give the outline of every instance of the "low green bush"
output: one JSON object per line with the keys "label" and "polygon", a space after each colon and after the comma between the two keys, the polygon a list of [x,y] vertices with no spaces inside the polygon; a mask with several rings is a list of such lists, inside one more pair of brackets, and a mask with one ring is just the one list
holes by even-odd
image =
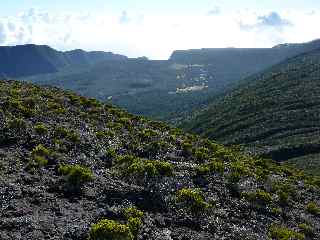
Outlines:
{"label": "low green bush", "polygon": [[134,238],[128,225],[124,224],[121,224],[113,220],[105,219],[100,221],[92,226],[89,235],[89,240],[133,240]]}
{"label": "low green bush", "polygon": [[312,236],[314,234],[314,230],[313,227],[306,223],[301,223],[303,224],[299,224],[299,229],[300,227],[301,232],[307,236]]}
{"label": "low green bush", "polygon": [[36,162],[37,166],[42,167],[44,167],[48,165],[48,161],[45,157],[41,156],[34,156],[35,164]]}
{"label": "low green bush", "polygon": [[173,171],[174,171],[172,164],[167,162],[156,160],[149,160],[141,159],[135,156],[129,155],[125,155],[123,156],[119,156],[115,162],[117,166],[121,168],[124,175],[149,176],[148,177],[164,176],[169,177],[173,175]]}
{"label": "low green bush", "polygon": [[35,123],[34,129],[38,134],[43,135],[48,133],[48,129],[45,124],[41,123],[37,123],[36,125]]}
{"label": "low green bush", "polygon": [[189,189],[185,188],[180,190],[176,193],[176,196],[177,202],[186,204],[186,206],[188,206],[192,212],[201,212],[209,208],[211,206],[205,200],[203,193],[199,190],[195,189]]}
{"label": "low green bush", "polygon": [[78,143],[80,143],[81,139],[80,141],[80,136],[78,132],[71,130],[66,137],[68,140],[75,144]]}
{"label": "low green bush", "polygon": [[61,114],[66,113],[66,109],[60,104],[55,102],[49,101],[47,104],[48,109],[53,112],[57,114]]}
{"label": "low green bush", "polygon": [[136,208],[137,207],[129,207],[124,210],[124,214],[126,217],[128,221],[128,223],[127,224],[135,239],[138,234],[140,228],[142,224],[142,220],[141,220],[144,215],[144,213]]}
{"label": "low green bush", "polygon": [[272,195],[269,193],[263,190],[258,189],[256,192],[242,193],[241,195],[246,199],[251,202],[252,202],[264,205],[272,203]]}
{"label": "low green bush", "polygon": [[105,157],[108,159],[112,159],[116,157],[117,155],[117,154],[114,148],[109,148],[106,152]]}
{"label": "low green bush", "polygon": [[201,147],[203,148],[197,148],[193,150],[193,154],[195,159],[199,162],[206,162],[204,161],[209,160],[209,149],[207,148]]}
{"label": "low green bush", "polygon": [[239,161],[235,161],[230,164],[231,171],[228,176],[228,178],[231,183],[235,183],[239,181],[242,177],[249,175],[250,172],[248,168],[243,162]]}
{"label": "low green bush", "polygon": [[216,159],[210,159],[210,162],[206,164],[202,164],[197,167],[196,170],[196,174],[201,176],[202,175],[207,175],[212,173],[216,173],[223,174],[224,172],[224,164],[223,162]]}
{"label": "low green bush", "polygon": [[68,131],[65,127],[61,126],[60,126],[56,128],[55,131],[55,136],[57,137],[64,138],[68,135]]}
{"label": "low green bush", "polygon": [[45,147],[41,144],[38,145],[33,149],[31,153],[33,156],[37,156],[48,157],[50,154],[50,150]]}
{"label": "low green bush", "polygon": [[320,207],[315,203],[317,202],[311,202],[307,204],[306,209],[308,212],[314,215],[320,215]]}
{"label": "low green bush", "polygon": [[58,169],[59,174],[63,175],[64,176],[69,188],[72,190],[79,191],[82,186],[85,182],[90,182],[93,178],[93,174],[91,170],[87,167],[79,165],[60,165]]}
{"label": "low green bush", "polygon": [[280,240],[304,240],[305,238],[304,234],[298,233],[292,230],[285,227],[276,225],[272,225],[269,229],[269,236],[271,239]]}
{"label": "low green bush", "polygon": [[15,118],[12,120],[8,121],[8,126],[10,129],[21,130],[25,129],[27,125],[25,121],[23,119],[19,118]]}

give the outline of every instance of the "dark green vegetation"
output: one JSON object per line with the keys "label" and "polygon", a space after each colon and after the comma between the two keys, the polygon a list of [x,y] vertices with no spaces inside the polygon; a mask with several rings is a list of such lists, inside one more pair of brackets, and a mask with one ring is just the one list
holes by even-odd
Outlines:
{"label": "dark green vegetation", "polygon": [[135,116],[107,104],[103,104],[94,99],[88,99],[69,92],[53,88],[42,88],[30,84],[13,81],[0,81],[0,239],[74,239],[81,240],[90,239],[127,240],[140,239],[170,239],[174,240],[187,239],[266,239],[270,237],[277,239],[320,239],[319,205],[320,201],[320,179],[309,176],[298,170],[256,157],[251,157],[241,153],[236,149],[227,148],[197,136],[183,133],[162,123],[149,121],[142,117]]}
{"label": "dark green vegetation", "polygon": [[[124,61],[105,61],[91,66],[83,67],[69,67],[53,74],[38,75],[26,78],[32,82],[41,85],[52,85],[60,87],[64,89],[70,89],[85,96],[93,97],[106,102],[111,102],[128,110],[132,113],[151,117],[157,119],[175,119],[180,116],[181,112],[188,112],[192,108],[197,106],[213,93],[207,89],[208,81],[213,81],[213,73],[209,72],[206,65],[184,65],[178,64],[168,61],[152,61],[144,59],[128,59]],[[193,86],[199,86],[198,90],[184,92],[177,89],[186,89]],[[223,84],[217,83],[213,83],[216,89],[221,89]]]}
{"label": "dark green vegetation", "polygon": [[[303,44],[296,44],[282,45],[266,49],[237,49],[233,48],[219,49],[206,49],[179,51],[175,51],[169,60],[161,61],[155,61],[144,58],[130,59],[117,55],[105,53],[87,53],[80,50],[65,53],[61,53],[45,47],[30,46],[31,50],[24,55],[29,56],[27,64],[22,55],[12,59],[19,62],[10,61],[3,55],[4,67],[18,66],[24,74],[22,79],[31,81],[38,84],[55,86],[75,91],[82,95],[96,98],[103,101],[109,100],[113,103],[126,109],[132,113],[170,122],[177,123],[191,112],[193,108],[197,108],[207,104],[206,99],[211,96],[222,92],[231,84],[237,83],[240,79],[263,70],[288,58],[320,47],[320,41],[315,41]],[[40,54],[45,56],[45,64],[53,62],[53,70],[47,70],[43,63],[33,60]],[[37,69],[41,69],[44,73],[30,73],[34,62],[37,62]],[[4,75],[10,77],[21,76],[9,74]],[[15,51],[20,51],[20,47],[16,47]],[[25,61],[20,64],[21,59]],[[40,51],[30,51],[36,49]],[[5,71],[0,69],[0,73]]]}
{"label": "dark green vegetation", "polygon": [[315,174],[320,174],[320,139],[319,135],[320,125],[320,113],[319,109],[320,97],[320,49],[307,54],[303,54],[283,62],[262,73],[249,78],[242,82],[240,86],[231,91],[223,97],[215,100],[205,109],[197,113],[193,119],[184,128],[226,144],[241,144],[249,151],[259,155],[269,157],[278,161],[287,161]]}

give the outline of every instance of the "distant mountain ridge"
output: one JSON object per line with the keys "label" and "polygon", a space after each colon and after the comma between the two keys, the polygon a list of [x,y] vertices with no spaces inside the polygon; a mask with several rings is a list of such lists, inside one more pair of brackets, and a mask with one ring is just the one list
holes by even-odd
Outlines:
{"label": "distant mountain ridge", "polygon": [[208,67],[215,75],[215,79],[217,79],[223,87],[237,82],[241,79],[264,70],[287,59],[298,55],[304,53],[319,49],[320,49],[320,40],[315,40],[310,42],[278,45],[272,48],[210,48],[200,49],[182,50],[174,51],[170,58],[170,61],[183,64],[203,64],[208,65]]}
{"label": "distant mountain ridge", "polygon": [[[94,97],[104,101],[109,100],[118,106],[122,107],[133,113],[176,124],[194,109],[207,105],[207,99],[222,93],[231,86],[235,85],[242,79],[262,71],[291,57],[320,48],[320,40],[300,44],[285,44],[266,49],[237,49],[233,48],[217,49],[206,49],[175,51],[169,59],[160,61],[150,60],[144,57],[131,59],[124,56],[111,53],[99,52],[86,52],[82,50],[76,50],[64,52],[57,51],[47,46],[28,45],[12,47],[0,47],[0,78],[15,78],[31,81],[36,84],[57,86],[61,88],[73,90],[85,96]],[[188,89],[201,89],[197,91],[188,91]]]}
{"label": "distant mountain ridge", "polygon": [[59,69],[70,66],[81,65],[92,65],[105,60],[127,60],[126,56],[115,54],[108,52],[96,51],[88,52],[79,49],[65,52],[58,51],[46,45],[42,45],[26,44],[28,45],[8,46],[0,46],[0,75],[13,78],[47,73],[54,73],[59,71]]}
{"label": "distant mountain ridge", "polygon": [[320,48],[320,39],[316,39],[308,42],[302,43],[287,43],[276,45],[271,48],[236,48],[232,47],[226,48],[203,48],[199,49],[179,50],[175,50],[171,55],[169,59],[174,62],[187,63],[192,63],[196,62],[199,63],[203,63],[215,61],[219,57],[226,57],[226,54],[230,54],[234,57],[242,57],[248,54],[252,57],[254,57],[259,54],[268,53],[267,57],[271,57],[272,54],[282,54],[288,51],[294,51],[290,54],[297,55],[300,53],[311,51]]}

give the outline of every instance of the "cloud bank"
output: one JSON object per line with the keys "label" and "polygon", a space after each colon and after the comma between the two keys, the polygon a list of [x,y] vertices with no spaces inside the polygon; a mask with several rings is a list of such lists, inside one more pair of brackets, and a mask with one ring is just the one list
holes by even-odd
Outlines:
{"label": "cloud bank", "polygon": [[49,45],[57,49],[66,50],[78,48],[89,50],[102,50],[125,54],[132,57],[145,56],[155,59],[165,59],[169,57],[173,50],[180,49],[222,47],[271,47],[278,44],[288,42],[305,42],[313,39],[320,38],[320,29],[315,26],[320,20],[320,9],[307,12],[290,10],[281,12],[271,11],[241,10],[234,12],[225,12],[219,7],[215,7],[208,12],[204,11],[203,15],[153,15],[124,11],[117,14],[69,13],[52,13],[32,8],[15,16],[6,16],[0,17],[0,45],[14,45],[30,43]]}

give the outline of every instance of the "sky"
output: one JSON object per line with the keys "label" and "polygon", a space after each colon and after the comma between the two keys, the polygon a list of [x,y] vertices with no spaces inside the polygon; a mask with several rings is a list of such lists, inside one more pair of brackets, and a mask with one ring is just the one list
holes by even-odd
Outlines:
{"label": "sky", "polygon": [[320,0],[314,0],[222,0],[92,0],[10,0],[0,6],[0,46],[27,44],[31,43],[48,45],[59,50],[66,50],[77,49],[110,51],[132,57],[146,56],[151,59],[167,59],[174,50],[200,48],[241,47],[270,47],[283,43],[296,43],[305,42],[320,38]]}

